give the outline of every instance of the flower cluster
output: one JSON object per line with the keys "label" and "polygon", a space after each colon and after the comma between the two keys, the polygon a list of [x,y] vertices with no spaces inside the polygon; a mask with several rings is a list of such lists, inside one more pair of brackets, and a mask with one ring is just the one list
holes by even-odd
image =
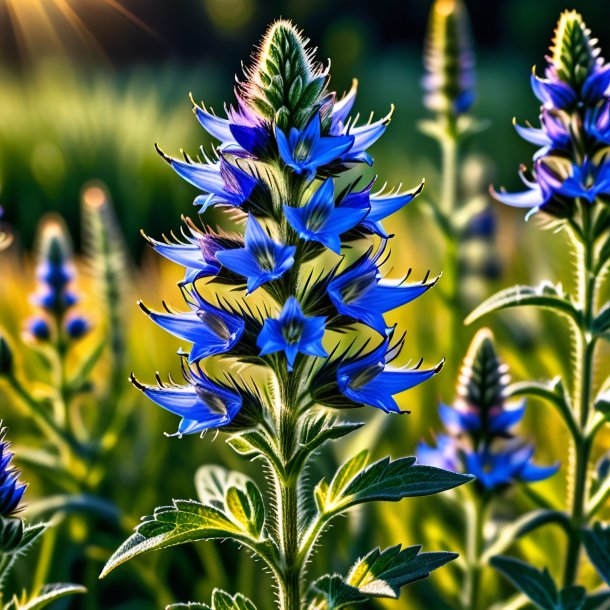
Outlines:
{"label": "flower cluster", "polygon": [[20,504],[27,485],[19,481],[20,471],[11,466],[11,462],[13,454],[10,450],[10,443],[5,440],[6,432],[6,428],[0,425],[0,517],[8,518],[14,516],[20,509]]}
{"label": "flower cluster", "polygon": [[467,112],[475,102],[475,58],[470,31],[470,26],[466,9],[461,0],[435,0],[430,13],[424,56],[424,65],[426,72],[423,81],[423,87],[425,92],[424,105],[433,112],[453,114],[457,116]]}
{"label": "flower cluster", "polygon": [[78,301],[78,296],[71,288],[75,275],[75,271],[68,234],[62,221],[55,217],[49,217],[42,222],[40,233],[39,260],[37,268],[38,289],[32,296],[32,302],[40,308],[40,313],[30,319],[28,326],[29,334],[39,341],[48,341],[54,338],[60,346],[67,340],[79,339],[89,331],[89,324],[86,318],[74,313],[73,309]]}
{"label": "flower cluster", "polygon": [[576,11],[565,11],[559,19],[544,78],[537,76],[534,68],[531,78],[532,91],[542,103],[539,128],[514,124],[520,136],[529,142],[541,147],[533,157],[533,166],[530,176],[523,167],[519,173],[528,190],[519,193],[493,192],[498,200],[512,206],[530,208],[534,213],[543,207],[546,213],[561,217],[571,216],[573,207],[570,203],[577,199],[591,203],[600,198],[607,198],[610,193],[610,64],[605,63],[581,16]]}
{"label": "flower cluster", "polygon": [[[432,376],[441,367],[399,369],[389,366],[402,344],[384,318],[384,314],[424,294],[437,280],[427,278],[417,283],[383,278],[381,267],[387,257],[388,236],[381,221],[412,201],[423,185],[409,191],[374,190],[374,181],[362,187],[357,179],[339,189],[335,177],[360,164],[373,164],[368,149],[383,134],[392,114],[362,125],[349,116],[356,98],[356,83],[341,99],[328,90],[328,70],[315,63],[299,32],[287,21],[278,21],[270,27],[245,79],[236,86],[237,105],[226,108],[226,119],[194,102],[194,112],[201,126],[219,143],[214,151],[198,160],[173,158],[158,151],[177,173],[201,192],[193,201],[201,214],[211,207],[230,209],[231,218],[246,226],[244,232],[232,234],[200,227],[186,219],[181,239],[147,240],[158,253],[187,269],[180,286],[188,311],[142,309],[154,322],[193,347],[181,354],[186,385],[164,384],[149,386],[131,379],[154,402],[183,418],[177,434],[192,433],[228,425],[242,426],[265,407],[258,393],[244,389],[244,381],[227,372],[222,380],[212,379],[202,364],[205,358],[222,356],[269,367],[277,376],[293,375],[296,396],[289,397],[292,403],[337,406],[371,405],[388,412],[401,412],[393,396]],[[359,324],[371,328],[375,348],[338,347],[340,336]],[[354,258],[344,247],[369,239],[369,249]]]}
{"label": "flower cluster", "polygon": [[437,435],[435,448],[421,442],[418,448],[419,461],[455,471],[468,472],[476,476],[479,484],[485,490],[492,491],[520,481],[531,482],[546,479],[557,471],[558,465],[541,467],[531,463],[535,448],[513,434],[512,429],[524,418],[525,402],[511,403],[506,401],[505,392],[509,379],[506,366],[498,359],[490,330],[482,329],[476,335],[463,362],[457,386],[456,399],[452,406],[441,404],[440,416],[448,434]]}

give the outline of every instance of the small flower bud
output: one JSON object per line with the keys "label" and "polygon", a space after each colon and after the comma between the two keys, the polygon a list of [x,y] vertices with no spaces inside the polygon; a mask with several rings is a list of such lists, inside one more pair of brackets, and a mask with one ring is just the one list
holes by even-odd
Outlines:
{"label": "small flower bud", "polygon": [[43,342],[49,340],[51,336],[51,329],[49,323],[45,318],[41,317],[36,317],[31,319],[28,325],[27,329],[30,335],[35,339]]}
{"label": "small flower bud", "polygon": [[78,339],[84,336],[89,331],[90,327],[89,322],[84,318],[80,316],[71,316],[67,321],[65,325],[65,330],[68,335],[71,339]]}
{"label": "small flower bud", "polygon": [[424,65],[426,72],[423,82],[423,87],[425,92],[424,103],[426,107],[435,112],[458,115],[467,112],[475,101],[475,58],[472,45],[468,15],[461,0],[435,0],[430,14],[424,54]]}
{"label": "small flower bud", "polygon": [[325,99],[329,99],[326,90],[328,78],[327,71],[312,60],[312,51],[307,47],[308,39],[304,39],[301,34],[289,21],[277,20],[269,29],[264,38],[252,68],[246,72],[247,82],[241,83],[240,88],[244,98],[256,113],[269,122],[277,121],[279,127],[284,130],[290,127],[303,128]]}
{"label": "small flower bud", "polygon": [[552,59],[552,65],[558,78],[571,86],[578,91],[594,67],[599,50],[595,46],[595,41],[591,37],[591,32],[587,27],[579,13],[573,10],[562,12],[555,31],[555,36],[551,47]]}

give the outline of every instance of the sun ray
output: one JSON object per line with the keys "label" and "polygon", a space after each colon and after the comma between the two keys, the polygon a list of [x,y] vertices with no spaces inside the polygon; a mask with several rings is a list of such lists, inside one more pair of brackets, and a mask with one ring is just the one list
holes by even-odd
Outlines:
{"label": "sun ray", "polygon": [[[105,58],[106,54],[96,37],[95,33],[79,14],[78,8],[80,0],[0,0],[0,5],[5,5],[20,52],[25,56],[34,57],[46,54],[63,53],[69,49],[66,26],[75,33],[81,43],[95,51],[95,53]],[[98,0],[98,5],[120,14],[136,26],[158,40],[162,39],[148,24],[122,4],[121,0]]]}

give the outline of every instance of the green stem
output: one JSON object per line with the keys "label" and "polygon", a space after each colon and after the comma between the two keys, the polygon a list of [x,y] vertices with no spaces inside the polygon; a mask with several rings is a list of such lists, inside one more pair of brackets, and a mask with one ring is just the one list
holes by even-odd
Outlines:
{"label": "green stem", "polygon": [[577,581],[581,543],[580,529],[586,524],[585,506],[588,488],[588,466],[591,445],[584,437],[588,422],[592,391],[595,348],[595,340],[590,330],[595,314],[596,286],[594,255],[594,243],[591,233],[591,215],[589,203],[585,202],[581,204],[583,223],[581,240],[575,240],[579,258],[577,267],[579,303],[582,314],[582,322],[576,336],[576,371],[574,387],[574,400],[575,416],[581,431],[581,439],[572,441],[570,449],[570,469],[568,483],[569,495],[568,499],[572,529],[569,539],[564,575],[564,586],[572,585]]}
{"label": "green stem", "polygon": [[457,209],[458,189],[459,149],[459,138],[456,121],[454,115],[447,115],[444,119],[444,134],[440,141],[442,156],[442,188],[440,205],[442,214],[446,219],[446,228],[444,232],[446,241],[445,268],[446,272],[443,277],[443,281],[448,311],[450,318],[448,338],[450,342],[447,354],[455,354],[460,352],[462,348],[462,310],[459,289],[459,242],[458,237],[453,227],[453,218]]}
{"label": "green stem", "polygon": [[481,581],[481,574],[482,570],[481,557],[484,551],[484,530],[487,512],[488,500],[487,496],[475,498],[467,507],[467,529],[466,562],[467,566],[466,575],[463,604],[464,610],[478,610],[480,601]]}
{"label": "green stem", "polygon": [[278,438],[284,474],[276,471],[277,524],[280,553],[280,573],[278,610],[300,610],[301,604],[301,571],[298,563],[299,539],[299,519],[298,474],[289,473],[288,465],[296,445],[297,422],[292,402],[289,396],[290,392],[285,391],[280,409],[278,425]]}

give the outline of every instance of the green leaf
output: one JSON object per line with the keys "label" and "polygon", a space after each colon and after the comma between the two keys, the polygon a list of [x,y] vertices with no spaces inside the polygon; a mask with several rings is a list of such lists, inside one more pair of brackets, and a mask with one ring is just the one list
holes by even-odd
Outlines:
{"label": "green leaf", "polygon": [[603,307],[597,316],[593,321],[592,325],[592,329],[595,334],[608,337],[608,332],[610,329],[610,304]]}
{"label": "green leaf", "polygon": [[583,610],[586,600],[586,591],[584,587],[578,586],[567,586],[559,592],[559,610]]}
{"label": "green leaf", "polygon": [[522,561],[507,557],[497,556],[492,559],[490,563],[493,567],[499,571],[519,589],[522,593],[526,595],[534,605],[543,610],[557,610],[558,594],[556,586],[554,582],[546,569],[539,571],[530,565]]}
{"label": "green leaf", "polygon": [[610,591],[603,591],[601,592],[592,594],[587,597],[583,606],[583,610],[610,610]]}
{"label": "green leaf", "polygon": [[493,295],[476,308],[465,320],[465,324],[469,325],[490,313],[504,309],[525,306],[536,306],[549,309],[565,315],[578,322],[579,316],[578,312],[562,288],[545,281],[536,287],[518,285],[501,291]]}
{"label": "green leaf", "polygon": [[602,579],[608,584],[610,584],[610,525],[603,525],[597,522],[592,529],[587,529],[583,531],[583,540],[585,548],[590,559]]}
{"label": "green leaf", "polygon": [[316,501],[323,506],[323,513],[335,514],[361,503],[375,501],[397,501],[407,497],[422,496],[438,493],[461,485],[473,479],[471,475],[459,474],[429,466],[415,464],[416,458],[412,457],[399,458],[393,461],[389,458],[385,458],[366,467],[368,453],[363,451],[341,466],[328,487],[323,480],[315,489]]}
{"label": "green leaf", "polygon": [[255,539],[259,539],[263,530],[265,518],[264,502],[260,491],[253,481],[241,473],[227,470],[221,466],[207,465],[198,469],[195,478],[195,484],[200,499],[203,504],[213,506],[220,510]]}
{"label": "green leaf", "polygon": [[371,598],[384,598],[397,599],[403,586],[429,576],[430,572],[455,559],[458,554],[445,552],[431,553],[420,553],[421,546],[414,546],[403,549],[399,545],[383,550],[375,549],[356,562],[346,578],[336,575],[324,575],[313,584],[314,589],[325,598],[326,606],[329,610],[336,610],[350,605],[364,602]]}
{"label": "green leaf", "polygon": [[255,606],[250,600],[240,593],[233,596],[219,589],[215,589],[212,594],[212,607],[205,604],[196,602],[180,603],[169,605],[167,609],[181,608],[188,609],[213,610],[256,610]]}
{"label": "green leaf", "polygon": [[220,510],[211,505],[205,505],[195,501],[175,500],[172,506],[158,507],[152,516],[145,517],[132,536],[127,539],[111,557],[106,564],[101,574],[101,578],[123,563],[135,557],[154,550],[159,550],[183,543],[230,537],[243,543],[251,542],[246,532]]}
{"label": "green leaf", "polygon": [[255,605],[250,600],[240,593],[238,593],[234,596],[232,596],[226,592],[219,589],[214,589],[212,596],[212,610],[256,610]]}
{"label": "green leaf", "polygon": [[495,540],[490,544],[481,557],[481,563],[485,564],[495,555],[501,554],[505,551],[520,538],[540,527],[549,524],[556,523],[568,531],[570,526],[569,517],[562,511],[542,509],[528,512],[520,518],[499,528],[499,534]]}
{"label": "green leaf", "polygon": [[5,610],[40,610],[60,599],[75,594],[83,594],[87,592],[86,588],[80,585],[60,583],[43,586],[39,594],[32,598],[19,599],[15,596],[11,602],[5,606]]}

